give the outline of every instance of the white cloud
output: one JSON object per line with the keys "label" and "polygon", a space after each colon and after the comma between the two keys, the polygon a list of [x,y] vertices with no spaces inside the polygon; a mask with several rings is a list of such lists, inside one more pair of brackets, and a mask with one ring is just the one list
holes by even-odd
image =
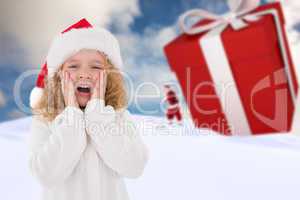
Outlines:
{"label": "white cloud", "polygon": [[0,107],[4,107],[6,104],[6,98],[2,90],[0,90]]}
{"label": "white cloud", "polygon": [[[82,18],[85,17],[94,24],[102,26],[108,26],[114,19],[123,24],[119,29],[128,29],[129,24],[132,23],[134,16],[139,15],[140,13],[138,5],[138,0],[128,0],[124,1],[110,0],[89,0],[83,1],[61,0],[45,1],[33,0],[21,1],[14,0],[10,1],[1,2],[0,13],[0,25],[1,29],[0,36],[2,36],[4,31],[16,39],[14,40],[19,43],[19,46],[29,53],[25,55],[29,57],[27,65],[36,66],[40,66],[43,62],[43,58],[45,58],[50,44],[55,34],[63,30],[68,26]],[[24,56],[24,51],[17,55],[19,58]]]}
{"label": "white cloud", "polygon": [[175,26],[168,26],[170,27],[154,28],[147,28],[141,35],[134,33],[130,31],[119,34],[117,36],[122,48],[122,56],[123,56],[126,68],[131,70],[131,71],[140,73],[140,69],[142,71],[157,70],[161,72],[163,71],[167,73],[169,72],[169,67],[166,65],[162,65],[165,58],[163,52],[163,48],[166,44],[177,36]]}
{"label": "white cloud", "polygon": [[[122,49],[122,53],[124,60],[126,70],[131,76],[135,78],[135,88],[144,83],[145,82],[151,83],[161,90],[163,83],[168,82],[176,81],[176,76],[171,70],[168,64],[165,59],[163,51],[163,47],[169,42],[177,36],[176,26],[169,26],[167,27],[149,27],[144,30],[142,34],[132,33],[134,32],[129,31],[118,34],[117,36],[121,44]],[[141,93],[146,94],[157,94],[156,90],[151,87],[142,87]]]}
{"label": "white cloud", "polygon": [[148,41],[145,41],[147,46],[148,46],[149,50],[153,53],[154,57],[158,58],[159,57],[163,55],[163,47],[169,42],[179,35],[178,34],[176,29],[176,25],[172,26],[164,27],[158,30],[153,29],[149,28],[145,29],[145,39]]}
{"label": "white cloud", "polygon": [[290,29],[296,24],[300,23],[300,17],[299,13],[300,7],[300,1],[296,0],[280,0],[281,3],[283,7],[284,11],[284,13],[286,20],[287,27]]}

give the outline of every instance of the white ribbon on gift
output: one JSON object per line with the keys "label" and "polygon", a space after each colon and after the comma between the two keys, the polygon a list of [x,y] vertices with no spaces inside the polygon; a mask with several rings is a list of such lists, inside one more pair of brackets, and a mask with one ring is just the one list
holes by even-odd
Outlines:
{"label": "white ribbon on gift", "polygon": [[[230,25],[234,30],[238,30],[247,27],[248,25],[245,20],[250,22],[259,20],[261,16],[269,14],[273,15],[275,20],[281,52],[282,53],[285,66],[284,68],[288,79],[288,83],[294,105],[296,101],[296,95],[292,81],[287,53],[284,47],[284,40],[277,11],[273,9],[253,13],[249,13],[259,6],[259,0],[228,0],[230,10],[231,11],[223,15],[219,15],[200,9],[189,10],[179,17],[179,23],[181,30],[187,34],[192,35],[207,32],[199,41],[199,44],[202,49],[207,64],[214,83],[229,84],[232,86],[230,94],[231,96],[231,100],[227,102],[226,98],[222,98],[222,92],[216,88],[216,92],[219,98],[229,126],[231,130],[232,134],[245,135],[251,135],[252,132],[236,85],[221,37],[221,33]],[[213,20],[211,23],[190,28],[185,25],[185,20],[190,17],[194,17],[197,16]],[[252,106],[255,116],[264,121],[264,116],[261,116]]]}
{"label": "white ribbon on gift", "polygon": [[[258,7],[259,3],[259,0],[228,0],[229,7],[231,11],[222,15],[218,15],[208,11],[201,9],[193,9],[186,12],[179,17],[179,24],[182,31],[186,33],[191,35],[200,33],[208,31],[215,31],[215,28],[221,26],[218,30],[222,32],[229,24],[234,30],[238,30],[247,26],[247,24],[242,20],[253,21],[257,21],[259,18],[254,14],[247,14],[251,11]],[[185,23],[185,20],[190,17],[198,17],[196,16],[206,18],[214,21],[212,23],[191,28],[188,28]]]}

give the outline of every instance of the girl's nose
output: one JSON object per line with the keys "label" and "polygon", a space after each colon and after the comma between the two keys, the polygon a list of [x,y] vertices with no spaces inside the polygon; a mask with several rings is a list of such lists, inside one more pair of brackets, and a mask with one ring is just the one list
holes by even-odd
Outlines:
{"label": "girl's nose", "polygon": [[86,74],[82,74],[78,77],[81,79],[86,79],[84,78],[89,79],[92,78],[88,75]]}
{"label": "girl's nose", "polygon": [[91,74],[85,71],[81,71],[80,73],[79,71],[79,79],[91,79]]}

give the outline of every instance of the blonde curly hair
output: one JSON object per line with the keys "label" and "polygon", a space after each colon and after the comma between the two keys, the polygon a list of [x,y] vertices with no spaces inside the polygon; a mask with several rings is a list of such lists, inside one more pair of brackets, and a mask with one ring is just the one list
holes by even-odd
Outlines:
{"label": "blonde curly hair", "polygon": [[[58,72],[62,69],[61,65],[56,72],[55,71],[51,78],[45,77],[44,81],[45,85],[42,98],[39,101],[32,109],[32,112],[43,120],[48,121],[48,122],[54,120],[56,116],[62,112],[66,106],[63,97],[61,79]],[[125,87],[125,83],[122,75],[120,70],[113,65],[109,59],[105,56],[106,65],[108,66],[107,71],[108,72],[107,77],[107,83],[105,95],[105,105],[110,105],[116,110],[121,109],[127,107],[128,101]]]}

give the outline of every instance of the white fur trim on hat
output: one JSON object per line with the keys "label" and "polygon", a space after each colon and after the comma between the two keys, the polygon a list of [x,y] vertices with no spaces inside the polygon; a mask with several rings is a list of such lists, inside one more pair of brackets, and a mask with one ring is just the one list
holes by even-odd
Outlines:
{"label": "white fur trim on hat", "polygon": [[37,87],[35,87],[31,90],[29,102],[31,108],[34,108],[40,100],[43,94],[43,88]]}
{"label": "white fur trim on hat", "polygon": [[118,68],[122,68],[123,63],[122,61],[119,44],[117,40],[114,35],[107,30],[99,27],[90,27],[92,28],[87,28],[73,29],[69,31],[59,35],[55,37],[52,43],[47,56],[48,76],[51,76],[56,69],[64,63],[64,61],[77,52],[82,49],[93,49],[98,50],[106,54],[111,61],[113,65]]}

